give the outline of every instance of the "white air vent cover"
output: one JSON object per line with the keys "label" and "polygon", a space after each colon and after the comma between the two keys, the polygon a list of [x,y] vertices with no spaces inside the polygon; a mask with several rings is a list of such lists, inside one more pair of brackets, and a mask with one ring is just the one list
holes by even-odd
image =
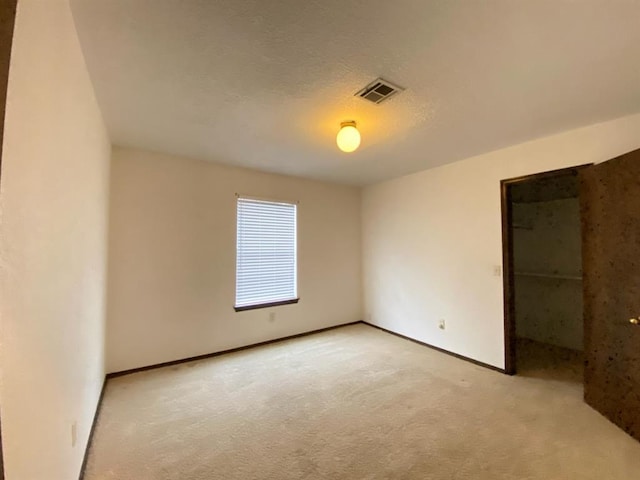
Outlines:
{"label": "white air vent cover", "polygon": [[402,92],[404,89],[381,78],[378,78],[356,93],[355,95],[372,102],[376,104],[379,104],[397,93]]}

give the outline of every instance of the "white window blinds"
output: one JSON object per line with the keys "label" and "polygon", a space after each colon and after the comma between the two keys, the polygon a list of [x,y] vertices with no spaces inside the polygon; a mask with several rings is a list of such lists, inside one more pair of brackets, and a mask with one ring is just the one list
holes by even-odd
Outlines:
{"label": "white window blinds", "polygon": [[236,277],[236,309],[292,300],[297,298],[297,255],[296,222],[297,206],[293,204],[267,201],[247,198],[237,198],[237,254]]}

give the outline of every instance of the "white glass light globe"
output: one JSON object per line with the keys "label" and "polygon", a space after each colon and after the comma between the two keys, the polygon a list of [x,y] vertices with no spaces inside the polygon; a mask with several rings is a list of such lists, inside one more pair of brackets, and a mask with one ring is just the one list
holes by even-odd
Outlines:
{"label": "white glass light globe", "polygon": [[360,134],[356,127],[355,122],[342,122],[340,130],[337,135],[336,141],[340,150],[347,153],[353,152],[359,147],[361,140]]}

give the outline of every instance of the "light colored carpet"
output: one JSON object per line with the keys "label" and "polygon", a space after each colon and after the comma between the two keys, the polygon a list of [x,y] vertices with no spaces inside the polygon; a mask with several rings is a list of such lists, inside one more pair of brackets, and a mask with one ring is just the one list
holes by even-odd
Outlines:
{"label": "light colored carpet", "polygon": [[85,480],[338,479],[591,479],[639,479],[640,445],[583,403],[580,383],[529,376],[510,377],[465,362],[364,325],[356,325],[201,361],[126,376],[109,381],[88,462]]}

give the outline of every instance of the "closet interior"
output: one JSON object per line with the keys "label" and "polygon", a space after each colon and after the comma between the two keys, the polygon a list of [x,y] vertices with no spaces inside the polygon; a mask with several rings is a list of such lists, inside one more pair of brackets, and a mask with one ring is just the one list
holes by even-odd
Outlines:
{"label": "closet interior", "polygon": [[583,303],[580,209],[579,200],[579,179],[575,173],[531,180],[511,186],[511,197],[514,285],[517,374],[530,375],[582,382],[583,332]]}

